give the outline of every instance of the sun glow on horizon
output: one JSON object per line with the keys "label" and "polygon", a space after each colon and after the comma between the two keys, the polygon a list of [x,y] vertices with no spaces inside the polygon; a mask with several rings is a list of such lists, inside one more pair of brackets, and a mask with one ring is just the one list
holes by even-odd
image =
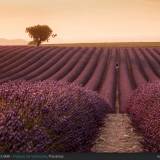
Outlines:
{"label": "sun glow on horizon", "polygon": [[82,1],[74,0],[30,0],[1,0],[0,5],[0,15],[1,23],[0,28],[1,32],[0,34],[0,38],[4,38],[15,39],[20,38],[30,40],[25,32],[25,28],[32,25],[41,24],[45,24],[49,25],[58,36],[54,39],[50,41],[50,43],[93,42],[101,42],[124,41],[160,41],[160,1],[156,0],[136,0],[132,1],[124,0],[80,0]]}

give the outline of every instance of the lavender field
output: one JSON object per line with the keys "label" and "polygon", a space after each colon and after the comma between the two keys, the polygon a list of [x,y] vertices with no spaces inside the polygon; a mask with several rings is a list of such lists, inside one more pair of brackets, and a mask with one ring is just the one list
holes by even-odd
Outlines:
{"label": "lavender field", "polygon": [[[48,46],[44,47],[20,46],[1,46],[0,49],[0,138],[0,151],[16,152],[55,152],[90,151],[99,132],[104,123],[104,116],[110,113],[127,113],[131,119],[135,128],[143,135],[145,142],[145,151],[160,152],[160,147],[159,143],[160,135],[160,122],[158,113],[160,112],[160,89],[159,85],[160,75],[160,48],[156,47],[137,48],[127,47],[118,48],[114,47],[57,47]],[[156,132],[151,132],[154,127]],[[154,87],[156,95],[153,94]],[[31,118],[34,123],[31,125]],[[33,138],[38,134],[37,139]],[[152,107],[147,106],[147,102]],[[44,143],[39,143],[42,139]],[[147,122],[153,122],[152,125]],[[142,118],[140,122],[138,118]]]}

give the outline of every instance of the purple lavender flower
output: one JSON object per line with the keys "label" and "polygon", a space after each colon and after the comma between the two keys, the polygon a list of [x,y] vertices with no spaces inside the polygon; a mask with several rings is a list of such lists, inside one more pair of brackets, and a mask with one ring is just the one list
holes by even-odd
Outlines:
{"label": "purple lavender flower", "polygon": [[58,82],[46,80],[47,81],[11,81],[0,85],[0,99],[1,103],[0,112],[0,143],[2,148],[0,151],[7,152],[64,152],[87,151],[92,145],[97,135],[99,128],[103,123],[103,119],[106,113],[110,111],[110,106],[100,97],[94,92],[81,88],[76,85],[62,82]]}

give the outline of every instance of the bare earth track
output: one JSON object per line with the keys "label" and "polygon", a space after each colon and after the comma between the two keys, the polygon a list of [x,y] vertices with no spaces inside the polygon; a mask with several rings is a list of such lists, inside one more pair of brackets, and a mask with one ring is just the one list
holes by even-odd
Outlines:
{"label": "bare earth track", "polygon": [[98,138],[95,143],[94,147],[92,149],[93,152],[102,152],[126,153],[141,152],[143,151],[143,147],[140,142],[141,141],[143,140],[141,136],[137,133],[136,132],[131,124],[131,121],[127,114],[122,114],[116,113],[118,114],[108,114],[105,120],[105,124],[104,127],[101,128],[100,134]]}
{"label": "bare earth track", "polygon": [[[143,139],[140,134],[139,135],[133,127],[130,119],[128,115],[126,114],[120,114],[119,97],[119,89],[117,89],[116,92],[116,102],[115,106],[116,110],[116,114],[108,114],[105,119],[104,124],[100,131],[100,134],[95,143],[95,144],[92,149],[93,152],[100,152],[119,153],[126,153],[141,152],[143,151],[143,147],[140,142],[144,140]],[[119,74],[119,68],[120,67],[116,68],[117,74]],[[119,88],[119,83],[117,83],[117,88]]]}

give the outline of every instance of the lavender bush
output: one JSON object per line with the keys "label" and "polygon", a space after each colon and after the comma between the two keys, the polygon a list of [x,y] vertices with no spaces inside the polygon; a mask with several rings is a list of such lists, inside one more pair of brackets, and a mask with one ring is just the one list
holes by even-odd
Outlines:
{"label": "lavender bush", "polygon": [[136,90],[130,98],[129,100],[128,111],[136,127],[143,133],[144,137],[144,142],[145,150],[152,152],[160,152],[160,81],[156,81],[158,82],[150,83],[143,85]]}
{"label": "lavender bush", "polygon": [[99,128],[103,123],[103,119],[106,113],[109,112],[110,108],[106,102],[95,93],[91,91],[86,90],[79,87],[74,84],[69,84],[60,82],[48,81],[40,81],[36,82],[26,81],[10,81],[10,82],[1,84],[0,87],[0,152],[76,152],[89,151],[92,144],[97,135]]}

